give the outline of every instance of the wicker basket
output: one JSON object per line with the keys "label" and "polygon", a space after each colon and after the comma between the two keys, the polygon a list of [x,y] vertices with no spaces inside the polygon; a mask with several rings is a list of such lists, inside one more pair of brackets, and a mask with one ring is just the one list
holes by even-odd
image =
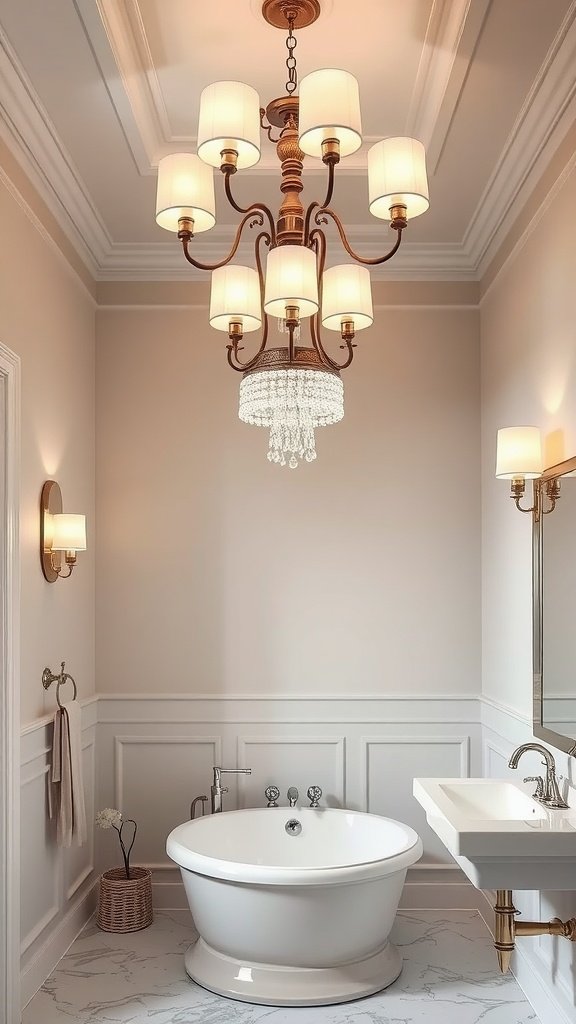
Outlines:
{"label": "wicker basket", "polygon": [[127,933],[143,929],[149,926],[153,921],[151,874],[150,870],[140,867],[133,867],[130,872],[131,878],[127,879],[123,868],[115,868],[107,871],[101,875],[97,915],[97,926],[106,932]]}

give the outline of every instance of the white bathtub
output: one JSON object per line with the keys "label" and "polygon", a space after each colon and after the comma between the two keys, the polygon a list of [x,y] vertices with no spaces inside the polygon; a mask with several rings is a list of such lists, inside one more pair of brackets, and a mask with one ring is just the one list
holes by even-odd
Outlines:
{"label": "white bathtub", "polygon": [[[422,856],[422,841],[411,828],[399,822],[371,814],[335,809],[284,808],[278,807],[225,812],[184,823],[169,833],[166,852],[180,867],[194,921],[201,938],[185,955],[186,972],[199,984],[219,994],[254,1003],[274,1005],[312,1005],[353,1000],[386,987],[400,974],[402,960],[388,940],[408,868]],[[293,818],[302,825],[299,835],[288,834],[285,825]]]}

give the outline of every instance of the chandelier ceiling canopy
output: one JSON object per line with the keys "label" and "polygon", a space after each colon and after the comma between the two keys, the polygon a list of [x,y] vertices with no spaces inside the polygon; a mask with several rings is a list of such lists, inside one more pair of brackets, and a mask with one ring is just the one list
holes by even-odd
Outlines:
{"label": "chandelier ceiling canopy", "polygon": [[[313,71],[298,83],[295,53],[296,31],[313,23],[320,16],[320,0],[263,0],[262,15],[270,25],[287,31],[286,94],[261,107],[258,93],[247,84],[224,80],[207,86],[201,94],[197,154],[174,153],[159,161],[156,212],[158,225],[177,234],[186,259],[194,268],[211,272],[210,326],[228,334],[227,354],[230,366],[241,373],[239,419],[270,428],[269,461],[293,467],[316,458],[314,428],[339,421],[344,414],[341,372],[353,361],[355,333],[372,325],[373,315],[369,267],[385,263],[397,253],[408,219],[423,214],[429,205],[424,146],[417,140],[404,137],[387,138],[373,145],[368,152],[369,209],[375,217],[389,221],[398,238],[386,254],[368,259],[352,250],[342,221],[331,205],[337,164],[362,144],[361,114],[358,82],[348,71],[332,68]],[[235,173],[259,161],[261,128],[275,145],[281,166],[280,190],[283,197],[277,216],[261,201],[242,208],[234,198],[230,182]],[[226,199],[241,218],[229,254],[215,264],[205,264],[192,255],[192,239],[216,224],[213,167],[222,171]],[[328,170],[324,201],[312,201],[305,210],[300,199],[304,156],[320,157]],[[326,268],[327,242],[323,225],[334,223],[342,246],[352,261]],[[255,268],[233,263],[245,228],[257,228],[254,243]],[[324,343],[322,329],[340,333],[342,356],[329,355]],[[269,344],[269,317],[275,317],[286,344],[275,347]],[[243,359],[243,335],[260,331],[253,356]],[[299,345],[302,322],[308,320],[310,339],[308,346]]]}

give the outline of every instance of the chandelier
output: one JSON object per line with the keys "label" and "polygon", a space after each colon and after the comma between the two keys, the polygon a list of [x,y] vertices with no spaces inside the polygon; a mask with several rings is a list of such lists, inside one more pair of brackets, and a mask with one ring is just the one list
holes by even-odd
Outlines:
{"label": "chandelier", "polygon": [[[241,373],[239,415],[241,421],[270,428],[268,460],[292,468],[316,458],[315,428],[338,422],[344,415],[342,373],[353,360],[356,332],[372,325],[373,313],[369,267],[386,263],[398,251],[408,219],[424,213],[429,206],[424,147],[420,141],[405,137],[385,138],[368,150],[369,209],[375,217],[388,220],[397,237],[391,249],[380,257],[366,258],[352,250],[343,223],[331,205],[337,163],[357,150],[362,142],[358,81],[348,72],[332,68],[312,72],[301,80],[297,96],[296,31],[313,23],[320,14],[320,0],[263,0],[262,15],[270,25],[287,31],[287,93],[261,109],[257,91],[241,82],[221,81],[207,86],[201,94],[197,154],[174,153],[159,160],[156,217],[159,226],[178,234],[186,260],[195,268],[211,272],[210,326],[228,334],[227,354],[230,367]],[[231,185],[232,175],[259,162],[261,128],[275,145],[281,168],[280,190],[283,197],[276,219],[268,205],[258,201],[244,208],[235,201]],[[213,264],[202,263],[191,254],[192,239],[216,224],[213,167],[221,168],[227,202],[241,217],[229,254]],[[328,171],[324,201],[312,201],[305,210],[300,199],[304,155],[321,158]],[[323,226],[334,223],[344,250],[353,261],[326,268],[327,240]],[[254,241],[254,268],[233,263],[245,228],[258,228]],[[323,329],[340,334],[342,356],[328,353]],[[244,359],[243,335],[261,331],[254,355]],[[269,317],[277,318],[283,344],[269,344]],[[304,346],[300,337],[303,320],[308,322],[310,341]]]}

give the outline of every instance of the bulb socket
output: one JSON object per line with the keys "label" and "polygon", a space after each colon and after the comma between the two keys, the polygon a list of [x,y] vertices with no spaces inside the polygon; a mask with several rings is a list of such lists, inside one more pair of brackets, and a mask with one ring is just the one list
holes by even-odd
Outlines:
{"label": "bulb socket", "polygon": [[333,138],[323,140],[322,145],[322,161],[326,164],[336,164],[340,162],[340,143],[338,139]]}
{"label": "bulb socket", "polygon": [[190,240],[193,236],[194,226],[194,222],[193,218],[185,217],[181,217],[178,221],[178,238],[181,240],[185,239]]}
{"label": "bulb socket", "polygon": [[401,204],[390,206],[391,227],[396,230],[406,228],[407,224],[407,210],[406,205]]}
{"label": "bulb socket", "polygon": [[236,150],[227,148],[222,150],[220,154],[221,160],[220,170],[224,173],[232,174],[236,173],[237,169],[238,153]]}
{"label": "bulb socket", "polygon": [[229,323],[229,330],[228,332],[230,340],[235,341],[240,341],[243,336],[243,325],[242,321],[238,320],[231,320]]}
{"label": "bulb socket", "polygon": [[299,306],[287,306],[286,309],[285,322],[287,327],[297,327],[300,321],[299,310]]}
{"label": "bulb socket", "polygon": [[353,319],[346,319],[341,321],[341,336],[343,341],[350,341],[354,338],[355,334],[355,325]]}
{"label": "bulb socket", "polygon": [[510,496],[515,499],[519,499],[524,495],[525,491],[525,478],[522,476],[512,478],[510,486]]}

